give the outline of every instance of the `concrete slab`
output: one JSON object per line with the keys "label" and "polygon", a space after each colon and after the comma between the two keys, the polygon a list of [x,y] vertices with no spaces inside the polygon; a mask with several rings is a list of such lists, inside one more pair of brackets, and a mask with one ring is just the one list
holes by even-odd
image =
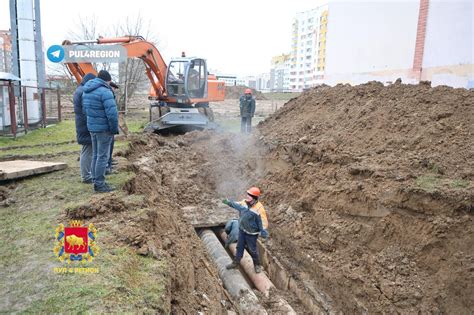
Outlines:
{"label": "concrete slab", "polygon": [[240,217],[237,211],[227,206],[223,205],[216,206],[211,204],[209,208],[203,208],[191,206],[184,207],[181,209],[183,217],[189,220],[190,223],[196,228],[204,228],[220,226],[224,226],[227,221],[231,219]]}
{"label": "concrete slab", "polygon": [[20,178],[28,176],[40,174],[54,171],[61,170],[67,168],[67,163],[55,162],[29,161],[27,160],[14,160],[12,161],[0,162],[0,180],[7,180]]}

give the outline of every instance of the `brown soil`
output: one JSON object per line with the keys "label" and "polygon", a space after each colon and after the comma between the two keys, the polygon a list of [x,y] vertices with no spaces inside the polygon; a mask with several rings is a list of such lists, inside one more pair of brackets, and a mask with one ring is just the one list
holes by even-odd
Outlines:
{"label": "brown soil", "polygon": [[469,313],[474,303],[473,259],[472,250],[474,244],[472,218],[474,203],[473,170],[474,94],[473,90],[395,84],[387,87],[376,82],[354,87],[344,85],[314,89],[289,102],[279,111],[260,125],[261,136],[259,145],[267,148],[265,173],[260,183],[265,191],[265,200],[270,206],[275,248],[279,249],[287,264],[318,283],[344,312],[398,312]]}
{"label": "brown soil", "polygon": [[[474,263],[472,252],[474,246],[472,217],[474,204],[473,169],[474,91],[441,87],[432,88],[425,84],[415,86],[396,84],[386,87],[375,82],[354,87],[343,85],[313,89],[294,99],[261,124],[255,136],[193,132],[178,136],[143,135],[133,140],[125,156],[136,176],[126,187],[130,194],[143,195],[144,199],[119,200],[114,194],[105,195],[85,206],[69,211],[70,215],[80,217],[97,216],[116,233],[115,239],[134,247],[138,254],[169,258],[168,310],[174,313],[222,313],[232,308],[216,276],[217,272],[191,225],[179,214],[183,206],[207,207],[222,197],[239,198],[249,185],[261,186],[270,222],[270,239],[266,245],[279,258],[300,287],[319,294],[324,308],[347,313],[469,313],[474,304]],[[300,302],[286,292],[287,298],[299,313],[309,312]],[[271,311],[272,300],[264,301]]]}
{"label": "brown soil", "polygon": [[[249,87],[243,86],[226,86],[225,89],[225,98],[228,99],[239,99],[244,93],[244,91]],[[265,100],[267,99],[262,92],[251,89],[252,91],[252,95],[254,95],[257,100]]]}
{"label": "brown soil", "polygon": [[206,252],[193,228],[179,214],[179,207],[197,202],[204,203],[204,196],[198,193],[202,187],[206,187],[203,177],[198,175],[199,165],[203,164],[198,155],[190,153],[191,149],[186,147],[186,139],[169,141],[165,138],[153,135],[133,140],[126,155],[131,163],[128,167],[136,172],[136,177],[125,187],[131,196],[123,198],[113,193],[99,196],[80,206],[69,208],[66,212],[70,219],[94,218],[99,228],[105,228],[113,234],[107,239],[131,246],[139,255],[147,255],[158,259],[166,258],[168,268],[167,273],[169,281],[165,298],[168,302],[165,313],[182,314],[193,314],[199,312],[218,314],[234,309],[231,303],[226,296],[217,275],[217,271],[208,258]]}

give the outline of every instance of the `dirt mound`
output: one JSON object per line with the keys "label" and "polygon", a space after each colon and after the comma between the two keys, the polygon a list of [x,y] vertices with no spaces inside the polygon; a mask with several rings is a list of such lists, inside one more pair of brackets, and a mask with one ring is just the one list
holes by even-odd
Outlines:
{"label": "dirt mound", "polygon": [[11,193],[9,188],[5,186],[0,186],[0,201],[4,201],[5,200],[9,197]]}
{"label": "dirt mound", "polygon": [[[98,224],[110,224],[112,240],[131,245],[139,254],[167,259],[167,313],[223,313],[232,307],[225,295],[215,269],[193,228],[180,214],[179,209],[187,206],[206,207],[220,197],[240,198],[250,185],[259,185],[270,221],[270,239],[266,244],[293,277],[287,286],[301,288],[322,305],[322,309],[348,313],[469,313],[474,303],[474,258],[471,253],[474,246],[472,217],[474,200],[473,173],[473,91],[443,87],[432,88],[428,85],[403,85],[399,83],[386,87],[376,82],[354,87],[343,85],[313,89],[292,100],[259,126],[256,136],[194,132],[178,136],[149,135],[132,138],[129,150],[124,154],[136,176],[125,188],[131,194],[145,196],[140,205],[132,206],[125,201],[107,201],[113,194],[74,213],[82,217],[93,214]],[[307,313],[301,304],[301,313]]]}
{"label": "dirt mound", "polygon": [[103,215],[116,212],[121,212],[127,210],[134,209],[143,206],[143,201],[139,199],[135,198],[124,198],[120,197],[115,194],[109,194],[111,195],[98,196],[91,198],[91,200],[87,202],[77,206],[72,206],[65,209],[67,217],[74,219],[85,219],[92,218],[98,215]]}
{"label": "dirt mound", "polygon": [[13,184],[8,184],[10,185],[0,186],[0,206],[4,207],[8,207],[9,206],[16,201],[12,197],[12,192],[15,188],[15,185]]}
{"label": "dirt mound", "polygon": [[211,189],[205,174],[202,157],[189,146],[192,140],[199,135],[207,137],[205,133],[192,132],[186,135],[168,138],[156,135],[137,137],[131,141],[129,150],[124,154],[131,163],[130,167],[137,175],[125,187],[130,194],[144,196],[144,204],[135,208],[122,202],[110,202],[116,211],[121,211],[124,206],[126,210],[116,214],[117,218],[122,224],[120,228],[116,227],[114,239],[134,247],[138,254],[151,256],[157,258],[165,258],[168,267],[169,281],[167,285],[167,295],[164,299],[169,303],[167,313],[195,313],[200,312],[218,314],[234,309],[225,295],[219,280],[213,274],[217,274],[217,270],[213,269],[212,275],[207,268],[208,260],[206,252],[199,238],[190,224],[179,215],[179,208],[189,205],[203,205],[211,196]]}
{"label": "dirt mound", "polygon": [[265,167],[260,184],[265,191],[265,199],[272,209],[269,215],[273,230],[273,249],[280,252],[286,264],[300,270],[302,278],[309,277],[323,287],[344,312],[444,312],[467,313],[474,303],[473,258],[471,250],[474,245],[472,219],[474,200],[474,136],[474,91],[440,86],[432,89],[429,84],[413,85],[394,84],[386,87],[379,83],[372,82],[354,87],[347,85],[315,88],[290,101],[274,115],[260,124],[260,145],[266,148]]}
{"label": "dirt mound", "polygon": [[[239,99],[244,93],[244,91],[249,87],[243,86],[226,86],[225,89],[225,98],[228,99]],[[262,92],[251,89],[253,94],[257,100],[265,100],[267,99]]]}

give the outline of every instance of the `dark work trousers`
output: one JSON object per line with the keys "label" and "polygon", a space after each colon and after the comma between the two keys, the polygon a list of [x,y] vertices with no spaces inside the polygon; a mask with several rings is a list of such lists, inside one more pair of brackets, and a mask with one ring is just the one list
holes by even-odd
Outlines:
{"label": "dark work trousers", "polygon": [[241,230],[239,230],[239,235],[237,245],[237,253],[235,257],[235,261],[239,263],[242,258],[244,253],[245,245],[247,245],[247,248],[252,258],[255,267],[256,266],[260,264],[259,259],[257,248],[257,241],[258,235],[254,235],[248,234]]}
{"label": "dark work trousers", "polygon": [[250,133],[252,128],[252,117],[241,117],[241,132],[243,133],[248,132],[246,133]]}
{"label": "dark work trousers", "polygon": [[114,143],[115,141],[113,136],[110,148],[110,154],[109,159],[107,164],[107,168],[110,172],[112,168],[112,158],[114,147]]}

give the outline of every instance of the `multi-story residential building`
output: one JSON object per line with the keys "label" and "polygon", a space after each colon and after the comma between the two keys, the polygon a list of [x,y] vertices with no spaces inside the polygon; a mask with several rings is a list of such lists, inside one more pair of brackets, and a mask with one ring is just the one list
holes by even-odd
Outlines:
{"label": "multi-story residential building", "polygon": [[289,89],[290,78],[289,76],[290,72],[291,54],[283,54],[278,56],[273,57],[271,62],[270,77],[270,90],[279,92],[288,91]]}
{"label": "multi-story residential building", "polygon": [[290,78],[289,86],[291,90],[302,90],[310,87],[322,82],[324,74],[326,33],[327,28],[328,16],[327,2],[322,1],[320,6],[308,11],[297,13],[293,23],[290,68]]}
{"label": "multi-story residential building", "polygon": [[256,85],[255,89],[259,91],[270,91],[270,74],[268,73],[263,73],[256,76]]}
{"label": "multi-story residential building", "polygon": [[326,9],[321,12],[321,14],[319,17],[319,21],[318,30],[315,37],[317,45],[316,46],[317,50],[315,53],[315,70],[313,76],[313,84],[319,84],[323,83],[326,61],[326,38],[327,30],[328,14],[328,10]]}
{"label": "multi-story residential building", "polygon": [[11,44],[11,36],[9,31],[0,30],[0,71],[3,72],[11,72],[12,66]]}

